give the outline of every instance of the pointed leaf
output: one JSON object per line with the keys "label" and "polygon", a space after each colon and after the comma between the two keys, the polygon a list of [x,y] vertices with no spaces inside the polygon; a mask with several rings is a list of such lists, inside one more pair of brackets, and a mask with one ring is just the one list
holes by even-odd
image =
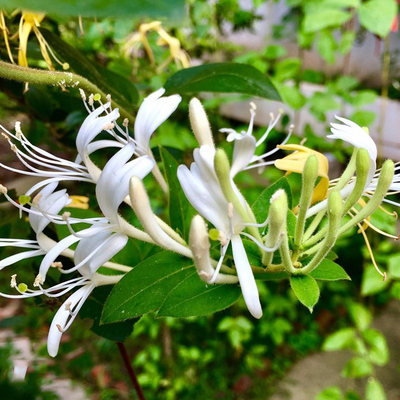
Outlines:
{"label": "pointed leaf", "polygon": [[184,94],[188,93],[209,92],[240,93],[276,100],[280,100],[279,94],[269,78],[254,67],[246,64],[232,63],[214,63],[188,68],[180,71],[170,77],[165,84],[165,88],[168,93],[177,93]]}
{"label": "pointed leaf", "polygon": [[293,291],[300,302],[304,305],[312,312],[314,306],[317,302],[319,298],[320,291],[317,283],[314,278],[308,275],[292,275],[290,278],[290,284]]}
{"label": "pointed leaf", "polygon": [[237,285],[220,285],[207,287],[198,277],[191,260],[170,252],[160,252],[148,258],[134,267],[112,290],[104,307],[101,322],[104,324],[134,318],[149,312],[157,312],[161,309],[161,316],[171,315],[175,316],[204,315],[226,308],[236,301],[241,292]]}
{"label": "pointed leaf", "polygon": [[57,54],[62,61],[68,63],[71,71],[85,77],[106,93],[111,95],[114,100],[123,107],[129,110],[138,100],[139,94],[134,84],[126,78],[95,63],[78,50],[68,44],[52,32],[41,27],[40,30],[51,47]]}
{"label": "pointed leaf", "polygon": [[324,259],[317,268],[310,273],[310,277],[311,275],[314,279],[321,280],[331,281],[340,280],[351,280],[351,279],[344,269],[339,265],[333,261],[329,259]]}
{"label": "pointed leaf", "polygon": [[385,391],[381,383],[375,378],[371,377],[371,379],[370,377],[366,386],[365,400],[386,400],[386,396]]}
{"label": "pointed leaf", "polygon": [[174,317],[183,317],[200,316],[205,315],[219,311],[228,307],[238,300],[240,293],[240,288],[236,285],[208,285],[199,278],[197,272],[192,270],[191,275],[189,275],[183,280],[171,291],[159,310],[156,316],[163,317],[169,316]]}
{"label": "pointed leaf", "polygon": [[184,0],[177,0],[165,2],[156,0],[121,0],[117,1],[99,0],[87,0],[83,1],[77,0],[59,0],[55,1],[41,0],[0,0],[0,6],[13,9],[19,8],[34,11],[42,11],[51,14],[65,16],[79,16],[93,18],[93,17],[102,18],[114,17],[137,18],[146,18],[152,20],[162,17],[168,20],[181,20],[185,14],[185,4]]}
{"label": "pointed leaf", "polygon": [[169,214],[171,227],[178,231],[184,238],[187,238],[187,233],[189,229],[191,219],[195,213],[193,208],[188,201],[182,189],[177,176],[177,169],[179,165],[176,160],[168,150],[164,148],[160,148],[160,153],[164,167],[166,178],[169,188]]}

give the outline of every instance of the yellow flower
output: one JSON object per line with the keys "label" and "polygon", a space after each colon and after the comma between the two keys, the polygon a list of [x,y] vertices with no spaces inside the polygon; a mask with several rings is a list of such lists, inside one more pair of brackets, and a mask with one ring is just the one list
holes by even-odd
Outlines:
{"label": "yellow flower", "polygon": [[141,24],[139,27],[138,32],[134,33],[127,41],[124,47],[125,53],[129,55],[137,53],[137,47],[142,44],[149,59],[152,66],[155,66],[155,60],[154,55],[147,38],[147,33],[154,30],[158,35],[157,45],[161,46],[165,45],[169,46],[170,56],[156,69],[161,72],[173,59],[177,65],[187,69],[190,65],[190,61],[188,56],[184,50],[181,47],[180,41],[176,38],[170,35],[162,26],[161,21],[151,21],[153,22]]}
{"label": "yellow flower", "polygon": [[329,175],[328,177],[329,166],[328,159],[321,153],[304,146],[295,144],[277,146],[282,150],[292,151],[292,153],[281,159],[275,160],[275,165],[277,168],[285,171],[289,174],[293,172],[302,174],[305,163],[309,156],[314,155],[318,158],[318,176],[321,178],[314,190],[311,202],[314,203],[322,200],[326,198],[329,185]]}
{"label": "yellow flower", "polygon": [[[45,17],[45,13],[35,13],[24,10],[21,13],[21,17],[19,23],[19,29],[15,36],[19,39],[18,52],[18,64],[23,67],[28,67],[27,52],[27,46],[30,34],[33,32],[38,40],[41,53],[45,62],[50,70],[54,70],[53,62],[50,56],[65,69],[69,68],[68,63],[62,63],[56,56],[38,28]],[[0,11],[0,30],[2,31],[8,55],[12,63],[14,63],[13,57],[9,43],[9,37],[8,39],[9,32],[5,22],[4,11]],[[17,9],[13,14],[13,15],[19,12]],[[14,35],[10,38],[13,39]]]}

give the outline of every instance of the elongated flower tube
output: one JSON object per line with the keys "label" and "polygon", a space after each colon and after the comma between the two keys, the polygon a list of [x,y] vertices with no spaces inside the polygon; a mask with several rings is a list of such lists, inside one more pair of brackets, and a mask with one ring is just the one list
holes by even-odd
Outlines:
{"label": "elongated flower tube", "polygon": [[[189,236],[189,246],[192,252],[195,265],[199,276],[203,281],[208,282],[214,277],[215,270],[212,266],[210,255],[210,247],[209,236],[207,231],[207,227],[204,220],[200,215],[197,215],[192,219]],[[218,273],[213,283],[238,283],[238,278],[234,275],[229,275]]]}
{"label": "elongated flower tube", "polygon": [[151,208],[149,199],[145,188],[140,177],[133,176],[130,181],[130,195],[132,207],[145,230],[158,245],[168,250],[170,250],[185,256],[191,258],[192,254],[189,248],[176,241],[161,228]]}

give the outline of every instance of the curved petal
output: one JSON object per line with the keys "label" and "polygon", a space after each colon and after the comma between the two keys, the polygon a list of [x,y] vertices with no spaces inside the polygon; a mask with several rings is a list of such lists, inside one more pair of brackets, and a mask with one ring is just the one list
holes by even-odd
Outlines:
{"label": "curved petal", "polygon": [[177,108],[181,100],[181,95],[173,95],[166,97],[161,97],[164,93],[166,89],[162,88],[146,97],[139,109],[136,117],[134,129],[134,136],[139,148],[139,151],[145,154],[149,154],[150,150],[149,147],[150,137],[154,132]]}
{"label": "curved petal", "polygon": [[132,176],[137,176],[143,179],[152,169],[154,165],[154,161],[149,156],[142,156],[130,162],[127,161],[133,156],[135,149],[133,142],[130,142],[115,154],[108,162],[105,166],[100,176],[96,186],[96,196],[100,207],[104,215],[111,221],[115,223],[117,219],[118,207],[129,192],[129,181]]}
{"label": "curved petal", "polygon": [[233,159],[231,169],[231,176],[232,178],[239,172],[248,166],[254,154],[256,147],[256,141],[254,137],[250,135],[245,135],[234,143]]}
{"label": "curved petal", "polygon": [[184,165],[180,165],[178,168],[177,173],[181,186],[187,198],[194,208],[204,217],[220,230],[225,232],[229,231],[228,210],[228,205],[225,199],[225,204],[218,203],[204,186],[202,181],[198,178]]}
{"label": "curved petal", "polygon": [[22,252],[19,253],[5,258],[0,261],[0,270],[1,270],[7,266],[14,264],[21,260],[34,257],[45,254],[45,252],[44,251],[39,249],[40,250],[33,250]]}
{"label": "curved petal", "polygon": [[233,235],[231,239],[233,256],[243,296],[249,312],[256,318],[261,318],[262,314],[262,310],[257,287],[254,276],[245,251],[241,238],[237,235]]}
{"label": "curved petal", "polygon": [[83,239],[82,239],[77,246],[74,257],[75,264],[77,265],[89,257],[90,257],[83,266],[79,268],[79,272],[84,276],[89,276],[93,274],[103,265],[124,248],[128,240],[128,236],[121,234],[112,234],[109,232],[101,232],[92,237]]}
{"label": "curved petal", "polygon": [[64,238],[51,248],[43,259],[40,265],[39,270],[39,274],[42,278],[44,283],[48,271],[51,265],[64,250],[68,248],[73,244],[79,241],[81,238],[71,235]]}
{"label": "curved petal", "polygon": [[341,139],[351,144],[355,147],[360,148],[365,148],[368,152],[371,159],[375,162],[377,157],[377,148],[373,140],[369,134],[362,128],[358,125],[352,121],[341,117],[336,116],[335,118],[342,122],[344,124],[331,123],[331,130],[332,134],[327,136],[328,138],[337,139]]}
{"label": "curved petal", "polygon": [[47,346],[48,352],[51,357],[55,357],[57,355],[62,334],[67,324],[69,325],[72,323],[83,304],[94,288],[94,284],[90,284],[79,289],[68,298],[61,306],[53,318],[48,335]]}

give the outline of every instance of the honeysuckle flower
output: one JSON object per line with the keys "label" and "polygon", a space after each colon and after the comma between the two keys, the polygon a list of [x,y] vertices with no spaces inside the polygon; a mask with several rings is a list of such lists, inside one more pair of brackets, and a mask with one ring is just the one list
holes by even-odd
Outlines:
{"label": "honeysuckle flower", "polygon": [[[365,191],[368,191],[369,186],[373,180],[376,170],[377,149],[375,143],[368,133],[368,132],[352,121],[341,117],[336,116],[336,119],[342,122],[342,124],[334,123],[331,124],[331,134],[326,137],[332,139],[340,139],[350,144],[359,149],[364,149],[368,152],[370,165],[369,166],[367,179],[365,185]],[[351,193],[355,185],[355,180],[350,177],[348,181],[340,191],[342,198],[347,198]],[[323,200],[309,209],[307,213],[307,217],[314,215],[323,209],[326,208],[327,200]],[[349,168],[353,168],[352,174],[354,173],[355,165],[349,165]]]}
{"label": "honeysuckle flower", "polygon": [[[65,273],[72,272],[86,265],[91,269],[98,265],[97,260],[107,261],[125,246],[129,235],[137,234],[142,240],[147,239],[146,235],[141,231],[126,223],[119,215],[118,208],[129,193],[129,182],[132,176],[137,176],[142,179],[153,169],[154,161],[146,155],[130,161],[135,151],[135,145],[131,140],[109,160],[101,173],[96,186],[96,195],[99,206],[104,216],[100,221],[91,221],[83,219],[79,222],[92,224],[89,228],[76,232],[68,225],[72,234],[64,238],[49,250],[41,263],[39,271],[40,282],[44,283],[47,272],[58,256],[62,252],[73,244],[79,242],[75,254],[78,261],[73,268],[67,270],[59,269]],[[78,256],[87,249],[92,250],[85,258]],[[64,215],[65,219],[68,224],[69,215]],[[130,231],[126,231],[128,225]]]}
{"label": "honeysuckle flower", "polygon": [[[51,221],[70,201],[65,189],[54,192],[58,182],[53,182],[44,187],[35,197],[32,202],[30,209],[24,207],[24,211],[28,212],[30,225],[36,234],[36,240],[14,239],[0,239],[0,246],[18,247],[32,250],[12,255],[0,261],[0,270],[21,260],[45,254],[54,244],[55,242],[47,237],[43,232],[46,227]],[[7,194],[6,189],[2,186],[2,192],[14,205],[19,206]]]}
{"label": "honeysuckle flower", "polygon": [[[55,54],[38,28],[45,17],[45,13],[35,13],[22,9],[18,32],[14,35],[19,39],[18,52],[18,64],[23,67],[28,67],[27,52],[28,39],[32,31],[37,38],[42,56],[47,65],[50,70],[54,70],[53,63],[51,57],[64,69],[68,69],[69,67],[68,63],[64,63],[58,59]],[[2,30],[8,55],[13,64],[14,60],[9,43],[9,37],[8,39],[9,32],[6,25],[4,16],[4,12],[2,9],[0,20],[0,29]],[[17,10],[11,15],[15,15],[19,11]],[[10,38],[13,39],[14,36]]]}
{"label": "honeysuckle flower", "polygon": [[320,201],[326,198],[329,185],[329,175],[328,177],[329,166],[328,159],[324,155],[305,146],[293,144],[287,145],[279,145],[277,147],[283,150],[292,151],[292,153],[281,159],[277,159],[275,162],[275,166],[279,169],[286,171],[288,173],[302,173],[308,157],[312,155],[316,155],[318,162],[318,175],[321,179],[315,188],[313,194],[311,201],[313,203]]}
{"label": "honeysuckle flower", "polygon": [[155,31],[159,35],[159,39],[157,41],[157,45],[168,45],[170,51],[170,55],[156,70],[161,71],[174,59],[176,64],[184,68],[188,68],[190,65],[189,59],[186,53],[181,47],[180,41],[176,38],[170,35],[166,30],[162,28],[162,21],[153,21],[149,23],[144,23],[140,25],[138,31],[131,35],[126,41],[124,48],[125,53],[129,56],[132,55],[136,58],[138,57],[137,53],[141,43],[142,44],[152,65],[155,66],[155,60],[153,52],[147,39],[146,34],[151,31]]}
{"label": "honeysuckle flower", "polygon": [[[226,252],[230,243],[232,246],[233,257],[244,299],[248,309],[255,318],[260,318],[262,315],[262,311],[257,288],[253,273],[246,254],[243,243],[240,236],[245,227],[245,222],[232,206],[226,199],[221,187],[214,167],[215,149],[209,145],[203,145],[199,149],[195,149],[193,154],[194,160],[189,169],[185,165],[178,166],[178,178],[185,194],[192,205],[200,214],[214,225],[218,229],[221,243],[221,256],[215,271],[214,275],[209,281],[209,283],[215,283]],[[236,189],[238,199],[245,208],[246,203],[240,192]]]}
{"label": "honeysuckle flower", "polygon": [[[237,161],[235,169],[232,165],[232,176],[235,176],[239,171],[255,168],[262,168],[269,165],[273,165],[275,161],[265,161],[266,158],[279,151],[278,147],[271,150],[260,155],[255,154],[256,150],[259,146],[263,145],[272,130],[279,121],[282,113],[280,111],[276,117],[271,113],[270,117],[270,121],[266,131],[258,141],[253,135],[254,122],[256,107],[254,103],[250,103],[250,121],[247,131],[238,132],[231,128],[224,128],[220,129],[221,132],[228,133],[227,139],[228,143],[234,141],[234,154],[236,154]],[[292,133],[293,127],[291,126],[288,134],[284,141],[281,144],[281,146],[285,145],[290,138]]]}

